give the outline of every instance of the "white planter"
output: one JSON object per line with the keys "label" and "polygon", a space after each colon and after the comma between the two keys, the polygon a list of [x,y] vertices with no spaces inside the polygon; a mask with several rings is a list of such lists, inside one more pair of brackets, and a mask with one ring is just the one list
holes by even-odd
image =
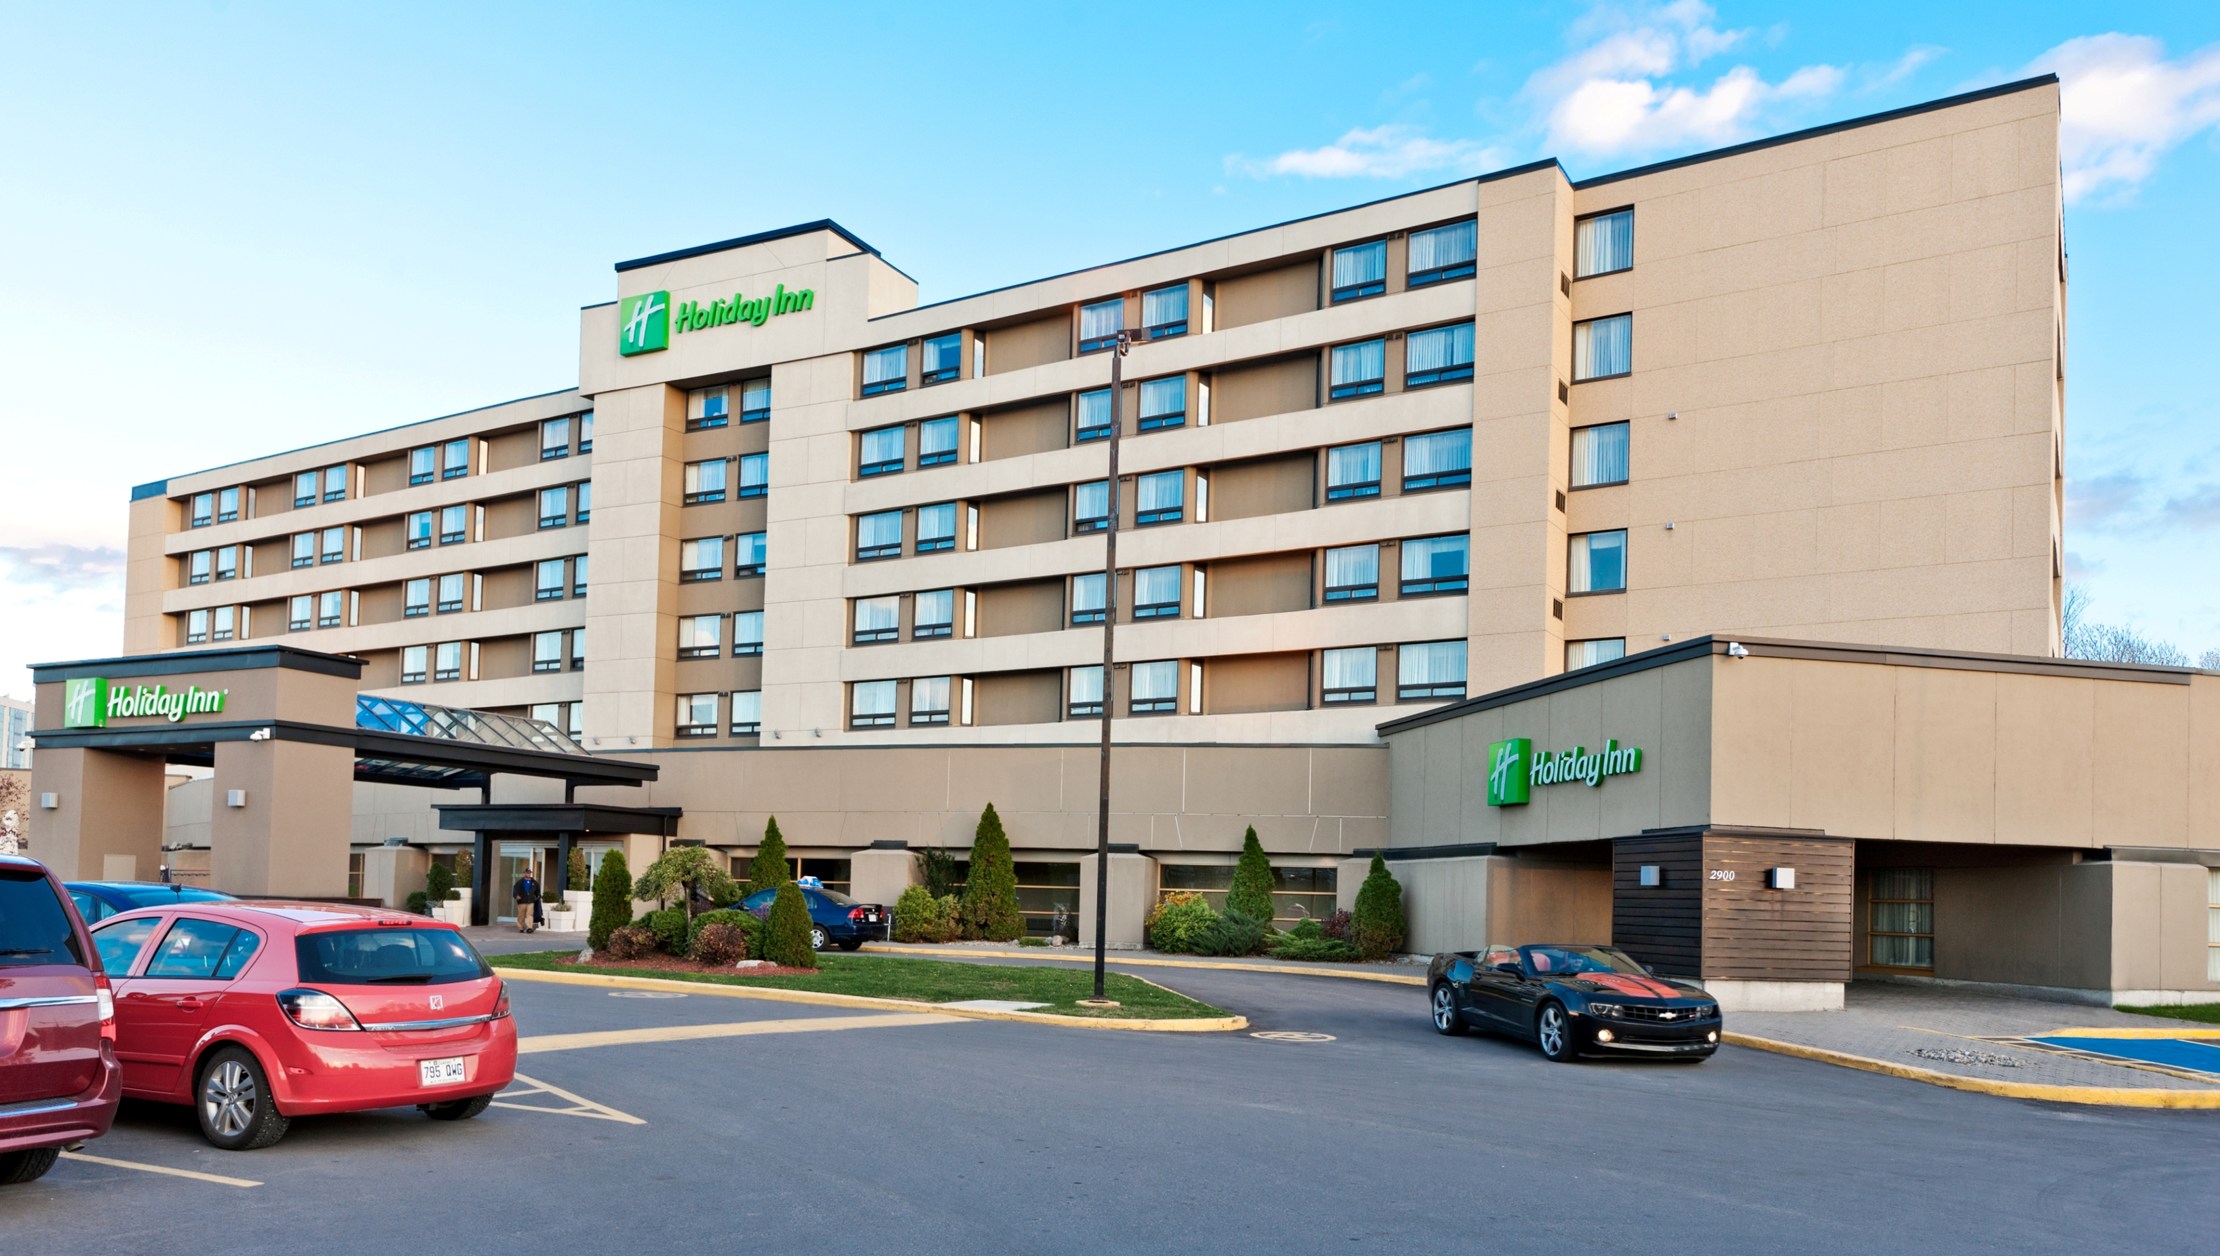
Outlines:
{"label": "white planter", "polygon": [[589,925],[592,918],[593,894],[589,892],[571,890],[566,892],[566,896],[572,907],[576,920],[575,928],[584,929]]}
{"label": "white planter", "polygon": [[554,932],[570,932],[575,930],[576,915],[574,911],[566,910],[547,910],[545,928]]}

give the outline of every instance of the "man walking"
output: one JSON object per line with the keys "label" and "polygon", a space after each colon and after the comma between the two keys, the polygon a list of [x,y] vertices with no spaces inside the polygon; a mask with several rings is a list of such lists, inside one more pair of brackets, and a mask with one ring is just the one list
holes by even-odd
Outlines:
{"label": "man walking", "polygon": [[525,933],[533,932],[536,926],[535,911],[539,896],[539,884],[528,867],[514,884],[512,894],[516,910],[515,915],[518,931]]}

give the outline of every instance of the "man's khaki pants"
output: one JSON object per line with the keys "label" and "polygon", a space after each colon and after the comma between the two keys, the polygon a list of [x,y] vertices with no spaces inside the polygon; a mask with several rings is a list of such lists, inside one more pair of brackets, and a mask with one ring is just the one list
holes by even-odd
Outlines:
{"label": "man's khaki pants", "polygon": [[519,900],[516,904],[516,920],[518,931],[526,933],[532,932],[534,928],[533,917],[534,904],[528,900]]}

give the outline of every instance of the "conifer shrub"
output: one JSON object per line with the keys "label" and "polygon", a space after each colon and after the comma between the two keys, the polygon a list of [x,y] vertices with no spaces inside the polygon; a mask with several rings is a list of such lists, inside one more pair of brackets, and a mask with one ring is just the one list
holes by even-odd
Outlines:
{"label": "conifer shrub", "polygon": [[1273,915],[1273,876],[1269,860],[1261,845],[1254,827],[1250,826],[1246,831],[1242,848],[1226,901],[1226,911],[1263,923],[1268,928]]}
{"label": "conifer shrub", "polygon": [[1407,922],[1403,906],[1400,885],[1388,870],[1381,855],[1376,851],[1366,878],[1359,890],[1352,922],[1352,940],[1362,957],[1368,960],[1383,960],[1403,946],[1407,932]]}
{"label": "conifer shrub", "polygon": [[971,940],[1012,941],[1025,935],[1025,923],[1018,904],[1013,860],[1007,836],[991,801],[983,810],[975,834],[968,879],[962,898],[962,934]]}
{"label": "conifer shrub", "polygon": [[455,892],[455,879],[452,870],[442,863],[433,862],[427,870],[427,884],[426,895],[429,902],[436,903],[454,901],[459,897]]}
{"label": "conifer shrub", "polygon": [[817,967],[816,956],[810,942],[811,923],[805,899],[795,882],[789,881],[779,887],[766,922],[761,957],[776,965],[809,969]]}
{"label": "conifer shrub", "polygon": [[1242,913],[1230,911],[1214,917],[1192,940],[1192,952],[1199,955],[1228,957],[1252,955],[1262,949],[1267,933],[1266,924]]}
{"label": "conifer shrub", "polygon": [[651,912],[639,922],[646,927],[654,938],[656,946],[665,953],[682,956],[687,952],[689,936],[687,913],[683,907],[674,907]]}
{"label": "conifer shrub", "polygon": [[429,899],[427,891],[417,891],[407,895],[406,906],[409,911],[418,914],[429,914]]}
{"label": "conifer shrub", "polygon": [[1351,961],[1361,958],[1355,946],[1343,939],[1328,937],[1317,919],[1306,919],[1273,939],[1268,952],[1274,959],[1309,961]]}
{"label": "conifer shrub", "polygon": [[785,885],[793,876],[786,845],[776,819],[773,815],[767,823],[764,837],[751,861],[747,882],[742,891],[743,896]]}
{"label": "conifer shrub", "polygon": [[611,851],[603,859],[592,885],[593,899],[588,934],[588,945],[597,952],[608,946],[615,930],[628,926],[632,918],[631,877],[623,855],[620,851]]}

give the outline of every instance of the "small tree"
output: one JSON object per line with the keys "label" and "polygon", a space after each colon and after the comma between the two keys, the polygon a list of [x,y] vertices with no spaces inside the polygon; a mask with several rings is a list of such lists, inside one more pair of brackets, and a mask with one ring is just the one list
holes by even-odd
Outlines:
{"label": "small tree", "polygon": [[566,892],[585,891],[590,890],[588,867],[585,852],[574,847],[570,854],[566,867]]}
{"label": "small tree", "polygon": [[[689,923],[693,915],[693,901],[696,889],[713,900],[728,899],[734,896],[735,885],[719,859],[704,846],[674,846],[663,853],[639,877],[632,892],[635,898],[665,900],[677,896],[686,919]],[[686,931],[680,933],[682,944]]]}
{"label": "small tree", "polygon": [[1226,909],[1229,914],[1238,914],[1268,927],[1273,915],[1273,878],[1269,860],[1253,827],[1246,830],[1242,849],[1226,901]]}
{"label": "small tree", "polygon": [[453,900],[455,896],[454,872],[445,865],[435,861],[428,867],[426,895],[429,902],[437,904]]}
{"label": "small tree", "polygon": [[1407,922],[1402,902],[1400,885],[1388,870],[1383,857],[1376,851],[1366,878],[1358,893],[1352,923],[1353,939],[1364,959],[1379,960],[1400,949],[1406,938]]}
{"label": "small tree", "polygon": [[962,925],[965,938],[1010,942],[1023,936],[1025,927],[1018,903],[1013,861],[1008,841],[993,803],[989,802],[983,811],[975,833],[968,880],[962,898]]}
{"label": "small tree", "polygon": [[593,899],[588,941],[590,947],[597,951],[607,948],[612,932],[630,925],[632,918],[632,881],[622,851],[612,851],[604,856],[593,883]]}
{"label": "small tree", "polygon": [[743,892],[749,894],[783,885],[793,878],[786,847],[776,819],[773,815],[768,821],[764,837],[750,865],[747,884]]}
{"label": "small tree", "polygon": [[945,848],[937,846],[917,851],[914,855],[922,885],[935,899],[955,894],[957,885],[956,860]]}
{"label": "small tree", "polygon": [[816,968],[816,955],[810,941],[811,923],[806,902],[796,882],[788,881],[778,888],[765,929],[763,958],[775,965],[800,968]]}

